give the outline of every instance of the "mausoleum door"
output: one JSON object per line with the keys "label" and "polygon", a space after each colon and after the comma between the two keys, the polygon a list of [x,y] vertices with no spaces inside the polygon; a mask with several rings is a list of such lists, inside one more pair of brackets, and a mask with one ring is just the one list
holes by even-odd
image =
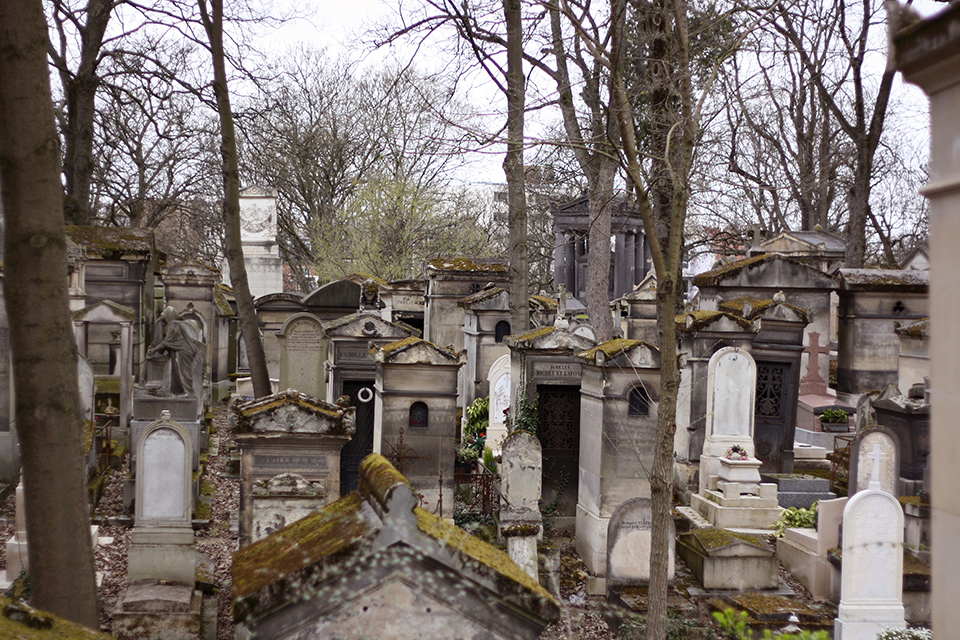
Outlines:
{"label": "mausoleum door", "polygon": [[784,442],[787,437],[793,439],[795,429],[788,429],[790,391],[793,378],[790,363],[758,361],[755,404],[754,442],[757,456],[762,462],[761,471],[771,473],[782,472],[782,453],[784,449],[792,450],[792,443]]}
{"label": "mausoleum door", "polygon": [[[359,465],[363,458],[373,451],[374,401],[373,381],[366,381],[344,380],[342,394],[349,396],[351,405],[356,407],[356,432],[352,439],[341,449],[340,481],[341,497],[358,488],[358,477]],[[368,400],[364,402],[361,397]]]}
{"label": "mausoleum door", "polygon": [[537,385],[539,422],[537,434],[541,442],[543,458],[542,509],[557,516],[575,516],[578,497],[579,454],[580,436],[580,386]]}

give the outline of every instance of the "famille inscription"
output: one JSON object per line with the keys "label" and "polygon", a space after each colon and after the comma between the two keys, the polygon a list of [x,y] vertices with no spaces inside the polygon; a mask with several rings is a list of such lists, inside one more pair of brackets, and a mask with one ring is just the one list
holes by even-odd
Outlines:
{"label": "famille inscription", "polygon": [[580,364],[570,363],[536,363],[534,367],[537,378],[542,379],[547,378],[551,379],[580,378],[582,374]]}

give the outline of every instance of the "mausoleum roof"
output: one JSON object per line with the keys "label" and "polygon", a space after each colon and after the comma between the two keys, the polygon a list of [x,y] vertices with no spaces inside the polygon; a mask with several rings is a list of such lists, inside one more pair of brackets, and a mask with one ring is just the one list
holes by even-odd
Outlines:
{"label": "mausoleum roof", "polygon": [[929,272],[921,270],[875,269],[849,269],[845,268],[839,270],[844,290],[875,291],[926,292],[929,286]]}
{"label": "mausoleum roof", "polygon": [[[289,389],[247,402],[231,402],[229,422],[233,431],[238,434],[261,432],[325,434],[336,435],[352,435],[355,431],[355,408],[331,404],[293,389]],[[288,406],[296,407],[300,411],[315,416],[320,420],[307,430],[300,424],[295,425],[292,421],[281,419],[275,420],[263,419],[268,415]]]}
{"label": "mausoleum roof", "polygon": [[659,350],[656,346],[644,341],[620,338],[607,341],[591,349],[578,353],[577,357],[582,359],[591,364],[605,364],[597,360],[597,354],[602,353],[605,357],[607,361],[611,361],[623,354],[627,354],[639,348],[643,348],[649,350],[655,357],[659,355]]}
{"label": "mausoleum roof", "polygon": [[743,297],[721,302],[719,306],[721,310],[731,312],[750,320],[765,316],[769,312],[781,306],[787,309],[801,321],[809,323],[809,315],[805,310],[785,302],[779,302],[775,300],[751,297]]}
{"label": "mausoleum roof", "polygon": [[[771,287],[788,288],[788,282],[805,275],[807,280],[819,283],[820,288],[838,288],[839,279],[816,268],[806,264],[800,259],[777,254],[765,254],[736,261],[698,275],[693,278],[693,284],[698,287],[709,287],[734,286],[741,280],[740,276],[752,271],[776,265],[786,268],[786,272],[782,273],[779,279],[787,282],[769,283]],[[797,282],[797,287],[809,288],[812,284],[808,282],[803,283]],[[750,286],[762,286],[767,283],[757,283]]]}
{"label": "mausoleum roof", "polygon": [[675,320],[679,330],[690,332],[704,331],[725,320],[735,325],[742,331],[756,332],[757,328],[751,321],[734,314],[722,311],[704,310],[699,310],[675,316]]}
{"label": "mausoleum roof", "polygon": [[360,465],[359,489],[330,505],[271,534],[234,554],[233,569],[234,619],[238,621],[276,611],[278,607],[299,602],[326,587],[333,587],[333,598],[347,601],[351,595],[335,588],[339,581],[359,572],[378,572],[390,567],[400,554],[417,554],[432,565],[439,565],[454,572],[462,579],[489,592],[491,597],[500,598],[546,621],[554,619],[560,614],[557,602],[539,583],[524,572],[506,554],[420,507],[410,483],[380,454],[369,454]]}
{"label": "mausoleum roof", "polygon": [[419,337],[421,334],[420,330],[405,323],[385,320],[376,312],[358,312],[335,319],[323,325],[325,332],[331,335],[335,335],[339,333],[346,334],[340,330],[348,328],[355,324],[370,322],[375,323],[373,332],[360,330],[364,335],[371,333],[368,337],[393,338],[404,336]]}
{"label": "mausoleum roof", "polygon": [[385,345],[372,347],[370,351],[376,362],[382,363],[402,360],[409,364],[417,363],[426,364],[461,364],[465,360],[450,348],[444,348],[415,336],[411,336]]}
{"label": "mausoleum roof", "polygon": [[113,258],[120,259],[131,254],[147,257],[155,252],[154,237],[153,231],[148,229],[120,227],[76,226],[72,225],[66,227],[66,235],[74,242],[85,250],[88,256],[94,256],[108,259]]}
{"label": "mausoleum roof", "polygon": [[451,258],[435,258],[428,261],[426,266],[428,271],[477,272],[505,272],[509,269],[504,262],[486,261],[487,262],[475,261],[469,258],[461,257],[455,257]]}
{"label": "mausoleum roof", "polygon": [[912,338],[925,338],[929,337],[929,318],[922,318],[922,319],[912,322],[902,324],[898,323],[895,327],[895,333],[902,337],[904,336]]}

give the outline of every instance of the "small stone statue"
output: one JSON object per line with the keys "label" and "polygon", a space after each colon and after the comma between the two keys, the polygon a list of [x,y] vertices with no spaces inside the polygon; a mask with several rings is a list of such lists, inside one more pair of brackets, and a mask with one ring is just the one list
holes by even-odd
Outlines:
{"label": "small stone statue", "polygon": [[158,324],[158,330],[154,342],[147,351],[146,357],[151,360],[169,357],[169,363],[165,368],[162,384],[155,394],[164,397],[192,397],[197,398],[202,396],[203,373],[205,358],[205,344],[199,339],[200,333],[194,322],[178,319],[177,311],[172,306],[166,306],[161,314]]}

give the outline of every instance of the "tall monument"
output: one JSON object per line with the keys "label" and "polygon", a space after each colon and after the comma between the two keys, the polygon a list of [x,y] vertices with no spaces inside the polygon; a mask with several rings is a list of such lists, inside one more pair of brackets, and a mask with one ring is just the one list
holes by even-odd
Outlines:
{"label": "tall monument", "polygon": [[252,186],[241,189],[240,196],[241,236],[244,259],[251,295],[255,298],[272,293],[279,293],[283,291],[283,273],[277,238],[277,212],[276,193],[274,189]]}

